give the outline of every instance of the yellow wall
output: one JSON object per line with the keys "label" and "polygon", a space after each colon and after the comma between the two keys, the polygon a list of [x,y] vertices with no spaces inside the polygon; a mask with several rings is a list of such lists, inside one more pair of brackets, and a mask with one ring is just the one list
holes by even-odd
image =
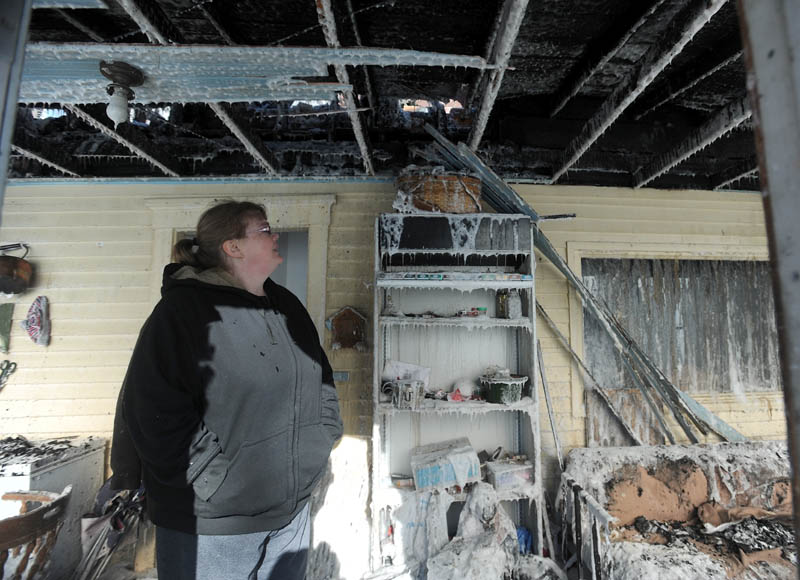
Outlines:
{"label": "yellow wall", "polygon": [[[390,183],[347,184],[277,183],[152,185],[63,184],[10,185],[7,190],[0,233],[0,242],[26,241],[33,247],[29,258],[38,270],[35,288],[10,300],[16,303],[9,358],[20,366],[0,395],[0,435],[19,433],[33,438],[75,434],[110,435],[114,403],[138,329],[152,307],[150,288],[157,265],[152,266],[154,239],[152,200],[170,197],[335,194],[328,238],[326,316],[349,304],[371,318],[373,269],[373,228],[376,214],[391,210],[394,189]],[[767,259],[766,240],[760,196],[751,194],[533,186],[521,185],[516,189],[540,214],[577,213],[576,220],[546,222],[542,229],[577,272],[581,256]],[[582,385],[569,360],[541,319],[538,326],[563,446],[582,446],[585,441]],[[745,434],[761,438],[783,438],[785,434],[782,395],[778,392],[756,394],[743,401],[732,395],[696,398]],[[335,370],[350,372],[350,381],[338,385],[347,434],[367,436],[371,433],[371,400],[372,354],[348,350],[328,351]],[[582,313],[564,282],[549,264],[539,261],[537,291],[540,302],[581,352]],[[47,349],[33,345],[18,326],[32,300],[41,293],[51,299],[52,343]],[[552,439],[543,407],[542,422],[543,441],[552,455]],[[323,341],[328,348],[331,340],[326,330]]]}

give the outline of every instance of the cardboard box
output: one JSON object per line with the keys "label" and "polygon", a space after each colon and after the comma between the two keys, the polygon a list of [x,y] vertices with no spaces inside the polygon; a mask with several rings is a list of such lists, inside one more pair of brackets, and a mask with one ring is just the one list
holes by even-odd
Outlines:
{"label": "cardboard box", "polygon": [[413,448],[411,456],[411,464],[414,481],[417,490],[433,489],[443,489],[457,485],[463,488],[468,483],[480,481],[480,464],[477,454],[467,438],[460,438]]}

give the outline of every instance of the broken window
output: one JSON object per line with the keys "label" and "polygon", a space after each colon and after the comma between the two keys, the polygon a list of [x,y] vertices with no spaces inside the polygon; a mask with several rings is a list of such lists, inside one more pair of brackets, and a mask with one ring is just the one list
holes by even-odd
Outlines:
{"label": "broken window", "polygon": [[[772,287],[768,263],[742,261],[596,259],[582,259],[583,279],[588,288],[607,305],[630,335],[679,390],[698,393],[732,392],[740,395],[747,392],[776,390],[781,388],[780,369]],[[610,389],[635,388],[608,336],[590,313],[584,312],[584,351],[587,364],[601,386]]]}

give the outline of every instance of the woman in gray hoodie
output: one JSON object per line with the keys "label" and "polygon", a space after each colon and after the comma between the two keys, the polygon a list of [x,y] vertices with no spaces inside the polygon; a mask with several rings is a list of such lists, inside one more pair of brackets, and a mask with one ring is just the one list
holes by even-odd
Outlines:
{"label": "woman in gray hoodie", "polygon": [[278,235],[272,232],[262,205],[229,201],[210,208],[199,219],[195,240],[179,240],[173,251],[175,262],[165,268],[161,299],[141,330],[119,398],[112,451],[113,488],[129,489],[144,485],[149,516],[157,527],[157,560],[159,576],[168,580],[301,579],[305,576],[310,530],[308,499],[325,469],[332,446],[343,434],[331,369],[307,310],[291,292],[268,279],[283,259],[279,254]]}

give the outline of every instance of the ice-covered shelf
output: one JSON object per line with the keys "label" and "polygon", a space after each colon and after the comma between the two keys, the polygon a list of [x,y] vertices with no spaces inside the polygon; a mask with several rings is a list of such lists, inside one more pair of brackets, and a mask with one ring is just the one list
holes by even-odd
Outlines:
{"label": "ice-covered shelf", "polygon": [[532,276],[526,274],[480,273],[462,273],[457,277],[452,276],[445,279],[445,274],[422,272],[387,272],[378,274],[376,281],[378,287],[433,289],[528,289],[533,286]]}
{"label": "ice-covered shelf", "polygon": [[[497,490],[497,496],[500,501],[511,501],[528,500],[536,497],[538,493],[538,486],[534,485],[513,489],[505,489]],[[468,498],[466,493],[462,493],[458,494],[451,494],[455,501],[464,501]]]}
{"label": "ice-covered shelf", "polygon": [[502,411],[530,411],[534,403],[531,397],[522,397],[520,401],[510,404],[502,404],[490,403],[485,401],[471,400],[458,402],[433,399],[424,399],[421,408],[414,410],[397,408],[390,402],[379,403],[377,407],[379,411],[384,414],[407,413],[440,414],[456,413],[463,414],[478,414]]}
{"label": "ice-covered shelf", "polygon": [[[536,498],[540,487],[536,484],[509,489],[503,489],[497,490],[497,496],[500,501],[512,501],[527,500]],[[398,505],[417,492],[412,488],[399,488],[387,480],[382,481],[381,491],[385,494],[389,494],[386,501],[393,501]],[[448,493],[455,501],[464,502],[467,497],[467,493],[451,493],[445,490],[438,490],[438,493]]]}
{"label": "ice-covered shelf", "polygon": [[413,280],[417,281],[421,280],[442,282],[443,281],[532,281],[533,277],[529,274],[498,272],[427,272],[398,271],[394,272],[383,272],[378,274],[378,280]]}
{"label": "ice-covered shelf", "polygon": [[380,316],[380,324],[386,326],[419,326],[442,327],[464,327],[468,329],[479,328],[505,327],[510,328],[522,328],[530,331],[533,325],[529,318],[506,319],[483,316],[474,317],[470,316],[454,317],[397,316]]}

